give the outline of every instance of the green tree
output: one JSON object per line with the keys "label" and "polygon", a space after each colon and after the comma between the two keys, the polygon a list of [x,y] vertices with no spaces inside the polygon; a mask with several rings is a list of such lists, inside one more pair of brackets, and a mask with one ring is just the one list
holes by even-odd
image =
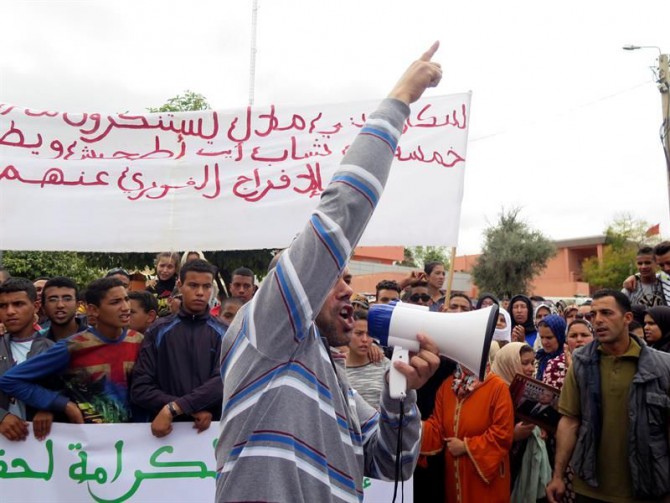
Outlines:
{"label": "green tree", "polygon": [[217,267],[226,283],[230,283],[232,276],[232,272],[239,267],[247,267],[254,271],[255,274],[260,280],[266,275],[268,266],[273,257],[273,249],[259,249],[257,250],[241,250],[221,251],[205,252],[206,259]]}
{"label": "green tree", "polygon": [[618,216],[610,223],[605,231],[605,244],[601,261],[596,257],[592,257],[582,262],[582,269],[583,277],[594,289],[611,288],[620,289],[623,282],[627,277],[636,272],[635,260],[638,248],[645,244],[652,245],[659,238],[648,238],[645,233],[649,226],[646,221],[634,219],[629,213]]}
{"label": "green tree", "polygon": [[83,252],[78,254],[81,256],[88,266],[103,270],[107,270],[119,267],[123,267],[131,272],[137,270],[141,271],[146,268],[153,269],[156,253],[143,253],[139,252],[117,253],[91,252]]}
{"label": "green tree", "polygon": [[74,252],[52,252],[30,251],[5,251],[3,255],[3,265],[13,276],[24,277],[32,279],[42,276],[46,277],[65,276],[72,278],[83,289],[89,282],[102,276],[104,271],[99,268],[90,266],[82,256]]}
{"label": "green tree", "polygon": [[437,261],[445,264],[445,268],[449,269],[449,260],[447,248],[442,246],[418,246],[414,247],[406,247],[404,250],[404,260],[397,265],[412,267],[423,268],[426,263]]}
{"label": "green tree", "polygon": [[182,94],[171,98],[164,104],[159,107],[150,107],[146,109],[151,113],[164,112],[178,112],[189,111],[210,110],[211,107],[203,95],[189,90],[187,90]]}
{"label": "green tree", "polygon": [[554,244],[540,232],[532,229],[523,221],[519,217],[520,209],[516,208],[509,211],[502,210],[496,225],[488,227],[484,232],[485,240],[483,251],[472,271],[475,282],[481,291],[489,291],[501,295],[524,294],[528,292],[529,282],[545,268],[548,261],[555,253]]}

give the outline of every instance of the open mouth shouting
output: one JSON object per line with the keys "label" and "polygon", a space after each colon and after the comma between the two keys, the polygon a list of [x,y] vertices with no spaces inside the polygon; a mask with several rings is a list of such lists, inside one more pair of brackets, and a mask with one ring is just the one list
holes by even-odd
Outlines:
{"label": "open mouth shouting", "polygon": [[348,332],[352,331],[354,327],[353,312],[353,308],[350,303],[341,307],[339,314],[340,318],[344,327],[344,330]]}

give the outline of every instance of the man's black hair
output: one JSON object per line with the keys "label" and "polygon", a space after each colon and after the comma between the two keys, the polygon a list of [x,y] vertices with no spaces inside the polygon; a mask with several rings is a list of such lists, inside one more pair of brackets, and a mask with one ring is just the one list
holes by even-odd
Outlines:
{"label": "man's black hair", "polygon": [[424,270],[425,274],[430,275],[435,267],[439,265],[444,267],[444,263],[440,261],[431,261],[433,262],[429,262],[424,265]]}
{"label": "man's black hair", "polygon": [[368,320],[368,311],[366,310],[360,309],[362,310],[358,310],[354,311],[353,315],[353,319],[356,321],[361,320]]}
{"label": "man's black hair", "polygon": [[151,293],[145,290],[141,291],[132,291],[128,293],[129,299],[138,301],[144,312],[147,313],[153,310],[158,314],[158,302],[156,297]]}
{"label": "man's black hair", "polygon": [[86,303],[94,305],[99,307],[102,300],[110,289],[121,286],[125,288],[124,284],[120,279],[113,277],[106,277],[92,281],[87,287],[85,295]]}
{"label": "man's black hair", "polygon": [[37,302],[37,293],[32,281],[26,278],[18,277],[10,277],[0,285],[0,294],[5,293],[25,292],[32,303]]}
{"label": "man's black hair", "polygon": [[455,292],[450,295],[450,300],[456,297],[460,297],[466,299],[470,306],[471,311],[473,307],[472,300],[467,294],[460,292]]}
{"label": "man's black hair", "polygon": [[670,241],[661,241],[663,242],[657,244],[654,248],[654,255],[660,256],[670,252]]}
{"label": "man's black hair", "polygon": [[254,272],[250,269],[246,267],[239,267],[233,271],[231,277],[238,275],[240,276],[251,277],[252,279],[252,285],[254,282]]}
{"label": "man's black hair", "polygon": [[651,246],[645,245],[639,248],[637,252],[636,256],[647,255],[654,255],[654,250]]}
{"label": "man's black hair", "polygon": [[393,280],[382,280],[375,286],[377,294],[380,290],[394,290],[400,293],[401,289],[397,282]]}
{"label": "man's black hair", "polygon": [[52,287],[73,289],[75,292],[75,296],[78,300],[79,296],[79,293],[77,285],[74,280],[70,278],[62,276],[58,276],[50,279],[46,282],[43,288],[41,295],[41,301],[44,306],[46,299],[46,290]]}
{"label": "man's black hair", "polygon": [[632,312],[632,307],[631,303],[629,299],[625,294],[618,290],[614,289],[601,289],[594,293],[592,297],[594,301],[598,299],[610,296],[614,298],[618,306],[623,313]]}
{"label": "man's black hair", "polygon": [[212,278],[214,278],[216,271],[213,265],[205,260],[200,259],[196,259],[186,263],[181,267],[179,274],[179,278],[182,283],[185,281],[186,273],[190,272],[203,273],[207,273],[212,275]]}

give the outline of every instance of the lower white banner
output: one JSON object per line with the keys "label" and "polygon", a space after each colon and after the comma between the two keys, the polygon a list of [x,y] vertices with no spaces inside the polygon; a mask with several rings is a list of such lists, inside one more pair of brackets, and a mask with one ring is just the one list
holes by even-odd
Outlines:
{"label": "lower white banner", "polygon": [[[124,424],[86,425],[54,424],[50,435],[45,441],[37,441],[32,434],[25,442],[10,442],[0,435],[0,499],[1,503],[88,502],[108,503],[135,502],[153,502],[214,501],[215,489],[215,471],[214,448],[218,430],[215,425],[200,435],[187,423],[177,423],[169,436],[159,440],[151,435],[149,424]],[[393,483],[366,478],[364,482],[365,502],[390,502],[393,498]],[[412,482],[404,483],[404,501],[412,503]]]}

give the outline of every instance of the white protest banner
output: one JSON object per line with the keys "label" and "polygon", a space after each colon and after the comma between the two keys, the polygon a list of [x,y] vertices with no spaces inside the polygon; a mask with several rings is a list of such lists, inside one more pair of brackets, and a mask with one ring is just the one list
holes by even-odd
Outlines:
{"label": "white protest banner", "polygon": [[[191,501],[203,502],[214,501],[215,491],[215,470],[214,447],[218,431],[215,425],[204,433],[198,435],[189,423],[175,423],[172,434],[159,440],[152,436],[148,424],[69,425],[55,423],[49,437],[41,443],[32,436],[23,442],[9,442],[0,434],[0,502],[5,503],[43,503],[47,501],[57,503],[95,502],[100,503],[149,502],[159,501],[163,503]],[[363,482],[365,502],[392,501],[394,483],[366,478]],[[404,501],[412,503],[412,482],[404,483]],[[259,481],[266,475],[258,473]]]}
{"label": "white protest banner", "polygon": [[[296,108],[274,106],[246,108],[241,110],[136,115],[128,114],[67,113],[31,110],[0,103],[0,250],[155,251],[191,249],[218,250],[285,247],[303,227],[342,157],[378,102],[359,102]],[[365,245],[457,245],[469,119],[470,93],[422,99],[413,106],[397,151],[386,190],[360,244]]]}

